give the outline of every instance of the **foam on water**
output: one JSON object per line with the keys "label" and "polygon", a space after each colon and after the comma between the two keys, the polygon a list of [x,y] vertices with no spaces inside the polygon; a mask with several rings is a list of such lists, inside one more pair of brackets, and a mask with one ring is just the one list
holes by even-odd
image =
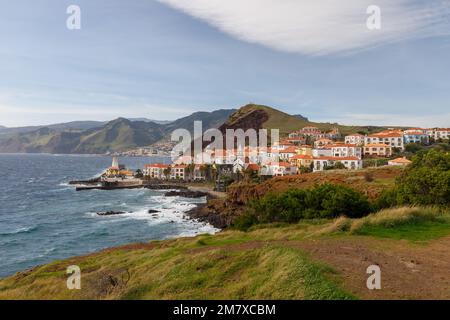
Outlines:
{"label": "foam on water", "polygon": [[[88,157],[78,156],[25,155],[0,155],[0,172],[5,173],[2,177],[4,183],[0,185],[0,247],[3,255],[0,261],[0,277],[4,277],[33,266],[48,263],[57,259],[62,259],[129,243],[197,235],[201,233],[214,233],[218,230],[207,224],[189,218],[186,212],[201,203],[205,203],[206,198],[192,199],[177,197],[165,197],[166,190],[157,191],[148,189],[129,189],[108,191],[100,190],[91,190],[83,192],[74,192],[75,186],[67,184],[70,179],[85,179],[96,176],[111,164],[111,157],[93,156]],[[139,168],[152,160],[145,158],[125,158],[119,161],[130,167]],[[96,212],[125,211],[124,215],[98,216]],[[155,214],[148,213],[149,209],[159,211]],[[153,161],[164,162],[156,157]]]}

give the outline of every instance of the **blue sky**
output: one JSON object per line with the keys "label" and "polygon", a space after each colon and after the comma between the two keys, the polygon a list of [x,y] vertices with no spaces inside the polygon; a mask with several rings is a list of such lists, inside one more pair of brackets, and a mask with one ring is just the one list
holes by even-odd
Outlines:
{"label": "blue sky", "polygon": [[[46,124],[77,120],[109,120],[119,117],[144,117],[161,120],[175,119],[197,111],[210,111],[222,108],[236,108],[250,102],[269,105],[293,114],[302,114],[316,121],[335,121],[346,124],[369,124],[427,126],[450,126],[450,32],[449,2],[445,0],[419,1],[415,0],[348,0],[344,6],[340,1],[322,0],[320,8],[305,0],[127,0],[26,0],[0,1],[0,125],[11,126]],[[382,11],[382,30],[370,31],[365,27],[367,5],[378,3]],[[71,3],[81,7],[81,30],[67,30],[66,25],[66,9]]]}

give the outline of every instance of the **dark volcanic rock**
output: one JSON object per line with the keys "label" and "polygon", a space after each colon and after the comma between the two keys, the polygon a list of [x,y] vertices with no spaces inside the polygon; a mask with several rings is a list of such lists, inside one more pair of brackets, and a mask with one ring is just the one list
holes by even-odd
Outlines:
{"label": "dark volcanic rock", "polygon": [[181,191],[170,191],[165,193],[165,196],[168,197],[173,197],[178,196],[188,198],[198,198],[206,196],[208,196],[208,193],[203,192],[199,191],[183,190]]}
{"label": "dark volcanic rock", "polygon": [[148,213],[151,214],[155,213],[159,213],[159,211],[157,210],[152,209],[148,210]]}
{"label": "dark volcanic rock", "polygon": [[106,212],[99,212],[96,214],[100,216],[104,216],[119,215],[124,214],[127,212],[117,211],[108,211]]}
{"label": "dark volcanic rock", "polygon": [[187,212],[187,215],[192,218],[203,222],[207,222],[217,228],[222,229],[228,227],[231,223],[229,219],[226,215],[223,215],[209,207],[208,204],[201,204]]}
{"label": "dark volcanic rock", "polygon": [[182,190],[186,190],[188,189],[187,186],[180,185],[166,184],[159,184],[152,183],[144,185],[144,188],[155,190],[167,190],[171,189]]}

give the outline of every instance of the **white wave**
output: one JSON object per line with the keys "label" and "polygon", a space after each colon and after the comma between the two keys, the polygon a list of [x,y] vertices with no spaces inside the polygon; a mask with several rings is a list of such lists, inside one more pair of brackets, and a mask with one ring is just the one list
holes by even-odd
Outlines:
{"label": "white wave", "polygon": [[22,227],[14,230],[10,232],[4,232],[0,233],[0,235],[11,235],[15,234],[26,233],[34,231],[36,228],[37,230],[37,226],[31,226],[27,227]]}
{"label": "white wave", "polygon": [[[148,203],[147,205],[131,206],[127,208],[128,212],[118,215],[104,216],[100,216],[95,212],[89,212],[86,214],[93,218],[102,219],[101,223],[108,224],[130,219],[142,221],[151,226],[170,223],[174,223],[180,228],[180,232],[176,237],[188,237],[206,233],[213,234],[221,230],[207,223],[201,222],[191,218],[185,213],[194,208],[199,204],[206,203],[206,197],[191,199],[179,197],[166,197],[163,195],[155,195],[146,199]],[[154,213],[148,213],[149,209],[158,211]],[[125,203],[120,204],[124,205]]]}

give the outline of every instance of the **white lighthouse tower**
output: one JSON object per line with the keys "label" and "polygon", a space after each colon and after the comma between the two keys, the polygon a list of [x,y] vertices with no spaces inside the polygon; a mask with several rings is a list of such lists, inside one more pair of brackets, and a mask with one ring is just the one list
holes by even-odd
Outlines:
{"label": "white lighthouse tower", "polygon": [[112,159],[112,162],[111,169],[115,169],[117,170],[119,169],[119,165],[118,158],[114,156]]}

